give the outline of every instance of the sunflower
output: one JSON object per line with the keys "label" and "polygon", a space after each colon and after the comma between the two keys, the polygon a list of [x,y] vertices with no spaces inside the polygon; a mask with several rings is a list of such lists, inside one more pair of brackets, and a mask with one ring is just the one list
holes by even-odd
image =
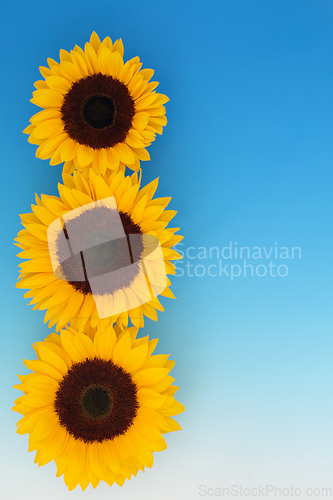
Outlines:
{"label": "sunflower", "polygon": [[34,372],[20,377],[21,384],[13,386],[25,393],[16,400],[13,410],[25,416],[17,423],[19,434],[29,434],[29,451],[37,450],[35,461],[41,466],[54,460],[57,467],[57,477],[63,474],[66,485],[72,491],[79,483],[83,491],[91,483],[94,489],[101,480],[111,485],[115,482],[120,486],[139,471],[153,466],[153,452],[165,450],[167,446],[162,434],[182,429],[172,417],[184,411],[185,407],[172,396],[179,388],[171,385],[175,379],[168,375],[174,364],[166,355],[152,355],[158,340],[149,340],[148,336],[136,339],[137,330],[134,326],[117,334],[113,328],[99,329],[93,339],[68,327],[59,334],[53,333],[41,342],[37,342],[34,346],[38,359],[24,361],[25,366]]}
{"label": "sunflower", "polygon": [[[49,321],[49,327],[56,325],[57,332],[68,324],[82,332],[86,327],[95,328],[100,322],[104,325],[117,323],[127,328],[129,319],[136,328],[144,326],[144,315],[157,321],[157,310],[164,310],[159,301],[157,295],[174,298],[167,275],[175,274],[176,269],[171,260],[182,258],[173,248],[183,237],[174,233],[180,228],[167,228],[168,224],[177,212],[165,209],[172,198],[153,198],[158,184],[158,178],[139,190],[140,181],[136,172],[126,177],[122,171],[112,172],[103,178],[91,169],[88,180],[76,170],[72,176],[63,172],[63,184],[58,185],[60,197],[44,195],[36,196],[36,205],[32,205],[33,212],[21,215],[21,221],[25,228],[18,233],[17,246],[23,250],[17,255],[26,260],[19,265],[21,270],[17,287],[29,289],[24,296],[30,298],[35,309],[46,310],[45,322]],[[74,250],[69,254],[69,242]]]}
{"label": "sunflower", "polygon": [[124,63],[123,58],[123,44],[120,38],[113,44],[109,36],[101,42],[97,34],[93,32],[83,51],[77,44],[70,53],[60,49],[60,63],[48,58],[49,67],[40,67],[40,71],[44,79],[36,82],[31,102],[44,109],[30,119],[31,124],[23,131],[30,135],[28,141],[39,146],[35,155],[42,159],[49,159],[52,166],[66,161],[65,172],[72,173],[74,169],[85,172],[90,166],[98,173],[105,174],[106,168],[115,169],[124,165],[135,171],[139,169],[139,160],[149,160],[149,155],[146,149],[155,138],[156,133],[160,134],[167,121],[163,104],[169,100],[166,96],[155,91],[158,82],[149,82],[155,72],[150,69],[141,69],[142,64],[137,56]]}

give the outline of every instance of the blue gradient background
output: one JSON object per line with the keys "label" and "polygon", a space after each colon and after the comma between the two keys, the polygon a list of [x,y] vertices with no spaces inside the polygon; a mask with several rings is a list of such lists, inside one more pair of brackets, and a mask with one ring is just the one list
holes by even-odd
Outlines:
{"label": "blue gradient background", "polygon": [[[99,2],[59,1],[52,4],[40,1],[3,4],[1,14],[1,91],[2,267],[1,420],[0,488],[1,498],[33,500],[68,498],[167,499],[200,499],[200,485],[213,488],[276,485],[282,488],[333,487],[332,312],[332,212],[333,176],[332,172],[333,4],[328,0],[275,0],[191,1]],[[61,179],[61,166],[53,167],[34,157],[35,149],[21,132],[38,109],[29,102],[34,82],[40,78],[37,66],[46,65],[47,56],[58,60],[59,48],[70,50],[76,44],[83,46],[95,29],[100,37],[123,38],[126,60],[139,54],[144,66],[154,68],[159,90],[171,97],[167,107],[168,125],[149,149],[152,161],[143,163],[143,184],[160,175],[159,196],[173,196],[170,208],[180,211],[174,220],[185,236],[183,251],[190,247],[226,247],[231,242],[250,247],[301,247],[301,259],[272,260],[275,265],[287,264],[289,273],[284,277],[203,277],[176,276],[172,280],[176,301],[161,298],[164,307],[157,324],[147,319],[144,334],[160,338],[157,353],[170,353],[176,364],[173,373],[179,386],[178,398],[188,410],[178,418],[184,431],[167,435],[168,451],[156,454],[154,467],[121,487],[102,484],[95,490],[68,492],[62,478],[56,480],[54,463],[38,469],[33,463],[34,453],[27,454],[27,437],[14,433],[18,415],[9,409],[20,393],[10,387],[17,382],[16,373],[27,373],[22,359],[35,357],[31,343],[42,339],[51,331],[43,323],[44,312],[33,311],[22,291],[15,288],[18,261],[12,241],[20,227],[18,213],[29,212],[35,193],[57,194],[57,184]],[[184,262],[194,266],[218,264],[218,260],[188,259],[185,254]],[[268,265],[269,260],[253,261],[247,263]],[[223,265],[242,263],[236,259]]]}

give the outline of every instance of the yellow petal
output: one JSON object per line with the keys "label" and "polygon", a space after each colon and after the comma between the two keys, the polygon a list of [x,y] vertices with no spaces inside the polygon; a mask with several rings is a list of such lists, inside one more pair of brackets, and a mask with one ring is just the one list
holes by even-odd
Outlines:
{"label": "yellow petal", "polygon": [[63,61],[71,61],[71,57],[69,52],[63,49],[60,49],[59,56],[60,54],[60,59],[61,63]]}
{"label": "yellow petal", "polygon": [[68,440],[69,435],[66,429],[58,425],[50,435],[40,441],[36,441],[32,440],[30,434],[29,441],[29,448],[35,449],[39,449],[39,456],[38,460],[40,465],[44,465],[52,460],[56,460],[66,447]]}
{"label": "yellow petal", "polygon": [[46,272],[52,272],[53,269],[52,266],[50,259],[46,258],[34,258],[36,259],[26,261],[19,264],[19,266],[25,274],[26,273],[34,272],[38,272],[42,269]]}
{"label": "yellow petal", "polygon": [[166,366],[166,363],[168,359],[169,355],[154,355],[149,358],[145,364],[144,368],[161,367],[169,368],[169,366]]}
{"label": "yellow petal", "polygon": [[93,359],[95,354],[94,347],[92,340],[87,336],[83,334],[79,333],[79,334],[75,335],[75,344],[78,349],[82,352],[85,357],[89,359]]}
{"label": "yellow petal", "polygon": [[82,75],[76,65],[69,61],[63,61],[65,62],[61,62],[60,67],[61,73],[71,82],[75,82],[82,78]]}
{"label": "yellow petal", "polygon": [[26,224],[26,228],[32,235],[41,240],[46,242],[48,241],[47,236],[47,227],[41,224]]}
{"label": "yellow petal", "polygon": [[117,342],[117,338],[113,328],[108,328],[103,331],[98,329],[94,339],[94,343],[96,356],[100,358],[100,359],[109,360],[111,359],[115,346]]}
{"label": "yellow petal", "polygon": [[185,407],[180,402],[176,401],[174,401],[174,403],[167,407],[167,408],[159,410],[160,414],[167,417],[177,415],[185,411]]}
{"label": "yellow petal", "polygon": [[108,47],[111,51],[113,48],[113,46],[111,38],[108,36],[106,37],[105,37],[101,43],[102,44],[98,47],[98,51],[99,51],[104,47]]}
{"label": "yellow petal", "polygon": [[17,425],[19,426],[17,430],[17,433],[22,435],[23,434],[30,433],[33,429],[35,425],[42,416],[48,413],[54,413],[54,409],[51,405],[49,406],[42,407],[31,411],[31,412],[20,420],[19,421]]}
{"label": "yellow petal", "polygon": [[146,91],[148,84],[147,80],[143,79],[141,74],[139,74],[140,78],[140,79],[136,81],[136,82],[132,87],[132,81],[133,81],[134,84],[134,79],[133,79],[130,83],[131,87],[130,89],[130,93],[134,101],[144,94],[142,93],[147,93]]}
{"label": "yellow petal", "polygon": [[153,76],[154,74],[154,70],[146,68],[144,69],[142,69],[140,73],[141,73],[144,78],[149,81]]}
{"label": "yellow petal", "polygon": [[95,192],[96,199],[101,199],[106,198],[112,196],[112,193],[109,187],[106,182],[102,177],[97,175],[92,171],[90,173],[90,180],[92,181]]}
{"label": "yellow petal", "polygon": [[[169,432],[178,431],[178,430],[182,430],[182,428],[180,425],[180,424],[170,417],[164,417],[165,420],[169,428]],[[163,432],[165,432],[164,430]]]}
{"label": "yellow petal", "polygon": [[137,185],[132,186],[121,198],[117,205],[119,211],[128,212],[132,207],[137,194],[139,189],[139,184],[135,184]]}
{"label": "yellow petal", "polygon": [[16,403],[21,403],[31,407],[32,408],[41,407],[51,405],[54,403],[54,399],[55,397],[54,393],[39,395],[30,393],[19,397],[15,402]]}
{"label": "yellow petal", "polygon": [[66,450],[68,454],[68,470],[70,474],[74,481],[78,482],[85,469],[86,463],[87,445],[83,441],[74,439],[73,439],[71,435]]}
{"label": "yellow petal", "polygon": [[68,318],[74,317],[77,313],[78,315],[82,304],[84,300],[84,295],[80,293],[75,293],[77,294],[74,294],[70,297],[66,307],[64,315]]}
{"label": "yellow petal", "polygon": [[62,375],[58,370],[46,363],[40,360],[24,360],[24,363],[27,368],[38,373],[47,375],[55,379],[56,380],[62,380],[63,376]]}
{"label": "yellow petal", "polygon": [[58,118],[59,119],[61,119],[61,115],[60,110],[54,109],[45,109],[47,110],[42,110],[37,113],[31,117],[30,122],[36,126],[40,123],[46,120]]}
{"label": "yellow petal", "polygon": [[67,133],[60,133],[59,135],[53,136],[38,147],[36,151],[36,157],[40,158],[41,159],[47,159],[51,157],[52,155],[56,150],[68,137]]}
{"label": "yellow petal", "polygon": [[24,385],[27,389],[35,394],[55,393],[58,389],[59,385],[57,381],[49,376],[43,375],[37,375],[32,377],[25,382]]}
{"label": "yellow petal", "polygon": [[86,473],[83,473],[80,478],[79,483],[82,490],[83,492],[89,485],[89,479]]}
{"label": "yellow petal", "polygon": [[101,43],[100,39],[95,31],[93,31],[91,35],[89,43],[91,44],[97,54],[97,52],[98,50],[101,44]]}
{"label": "yellow petal", "polygon": [[77,158],[78,162],[81,167],[84,167],[88,165],[93,161],[94,155],[95,154],[93,149],[88,146],[80,144],[77,149]]}
{"label": "yellow petal", "polygon": [[88,76],[89,72],[87,66],[87,65],[82,54],[74,50],[70,52],[72,53],[71,54],[73,62],[77,67],[79,69],[80,73],[83,78],[87,76]]}
{"label": "yellow petal", "polygon": [[53,76],[47,76],[45,80],[50,89],[54,90],[62,94],[67,93],[70,89],[72,84],[68,80],[67,78],[64,78],[60,76],[51,75]]}
{"label": "yellow petal", "polygon": [[109,485],[107,486],[112,486],[114,484],[116,476],[115,475],[112,471],[108,468],[104,476],[104,481]]}
{"label": "yellow petal", "polygon": [[150,408],[140,407],[138,413],[138,415],[145,417],[147,421],[154,423],[157,428],[163,433],[171,431],[171,427],[166,420],[166,417],[163,417],[159,412],[155,410]]}
{"label": "yellow petal", "polygon": [[131,374],[132,374],[139,370],[147,359],[148,351],[148,343],[146,343],[129,351],[124,357],[122,362],[122,366],[124,370]]}
{"label": "yellow petal", "polygon": [[45,78],[50,75],[51,75],[51,71],[50,69],[46,67],[40,66],[39,69],[40,72],[43,77]]}
{"label": "yellow petal", "polygon": [[37,125],[37,126],[34,130],[31,135],[36,138],[39,139],[46,139],[55,135],[57,135],[63,132],[64,127],[62,121],[57,118],[53,119],[50,119],[43,122]]}
{"label": "yellow petal", "polygon": [[104,175],[106,171],[108,164],[108,158],[107,151],[104,149],[100,149],[95,151],[94,163],[96,166],[101,175]]}
{"label": "yellow petal", "polygon": [[160,381],[169,373],[169,369],[158,367],[160,368],[150,368],[142,370],[133,375],[132,380],[133,378],[133,382],[139,386],[149,385],[154,384]]}
{"label": "yellow petal", "polygon": [[66,352],[61,346],[60,336],[55,333],[54,333],[44,340],[46,341],[53,335],[60,340],[54,341],[52,341],[48,342],[48,347],[60,356],[63,360],[69,369],[72,365],[72,361],[68,354]]}
{"label": "yellow petal", "polygon": [[74,490],[78,483],[78,481],[77,481],[70,475],[68,467],[67,468],[64,472],[64,481],[69,491],[70,491]]}
{"label": "yellow petal", "polygon": [[134,420],[134,425],[142,435],[153,441],[162,441],[163,439],[162,435],[158,428],[153,423],[142,416],[136,416]]}
{"label": "yellow petal", "polygon": [[113,441],[109,440],[103,442],[104,447],[105,449],[106,461],[109,468],[116,474],[118,474],[120,470],[121,465],[120,456],[115,447]]}
{"label": "yellow petal", "polygon": [[113,150],[119,158],[120,160],[126,164],[131,164],[135,163],[135,157],[132,151],[129,146],[128,146],[124,143],[117,143],[113,148]]}
{"label": "yellow petal", "polygon": [[124,50],[122,39],[117,39],[119,40],[116,40],[113,46],[113,50],[117,51],[120,55],[122,59],[123,58]]}
{"label": "yellow petal", "polygon": [[96,474],[93,471],[90,465],[87,468],[87,474],[89,481],[94,489],[97,487],[100,482],[100,480]]}
{"label": "yellow petal", "polygon": [[137,202],[136,202],[132,211],[132,215],[133,221],[137,223],[142,219],[143,215],[147,202],[148,198],[147,195],[145,195]]}
{"label": "yellow petal", "polygon": [[167,395],[162,395],[157,392],[147,388],[143,388],[145,389],[139,389],[137,393],[137,396],[139,404],[152,409],[158,409],[162,407],[166,400]]}
{"label": "yellow petal", "polygon": [[41,89],[33,92],[33,99],[30,101],[38,106],[44,108],[61,108],[63,101],[63,96],[61,93],[51,89]]}
{"label": "yellow petal", "polygon": [[36,347],[39,359],[52,366],[64,376],[68,370],[66,365],[62,358],[51,349],[43,342],[37,342]]}
{"label": "yellow petal", "polygon": [[77,151],[78,146],[77,143],[70,138],[68,138],[61,144],[60,149],[60,153],[61,159],[63,162],[67,162],[72,160],[76,157]]}
{"label": "yellow petal", "polygon": [[44,225],[48,226],[56,219],[56,215],[51,212],[50,210],[45,207],[32,205],[33,212]]}
{"label": "yellow petal", "polygon": [[115,447],[120,457],[121,462],[125,464],[129,464],[134,461],[137,457],[137,452],[131,441],[128,437],[127,433],[124,435],[115,437],[113,441]]}
{"label": "yellow petal", "polygon": [[74,335],[66,330],[62,330],[60,333],[61,341],[62,346],[71,358],[73,361],[78,362],[84,361],[86,358],[85,354],[81,352],[79,352],[74,341]]}
{"label": "yellow petal", "polygon": [[[145,148],[135,148],[135,153],[138,159],[144,161],[148,161],[150,160],[150,156],[148,152]],[[147,145],[149,145],[148,143]]]}
{"label": "yellow petal", "polygon": [[35,88],[38,89],[47,89],[49,88],[46,83],[45,80],[39,80],[34,83]]}
{"label": "yellow petal", "polygon": [[111,55],[111,51],[106,47],[102,47],[98,54],[98,61],[101,73],[104,74],[109,74],[109,59]]}
{"label": "yellow petal", "polygon": [[[63,286],[53,294],[54,295],[44,302],[43,303],[41,307],[44,309],[50,308],[55,306],[59,306],[65,304],[69,298],[70,298],[73,293],[73,292],[70,288],[70,286]],[[64,285],[68,285],[66,284],[64,283]]]}
{"label": "yellow petal", "polygon": [[150,386],[149,388],[159,393],[161,393],[169,388],[171,385],[175,380],[174,378],[169,375],[168,375],[159,382]]}
{"label": "yellow petal", "polygon": [[[31,134],[35,129],[35,125],[31,124],[27,126],[23,131],[23,133],[27,134]],[[30,139],[29,137],[28,141]]]}
{"label": "yellow petal", "polygon": [[147,196],[147,200],[150,201],[153,197],[155,193],[158,186],[159,178],[156,178],[156,179],[152,181],[148,184],[142,188],[138,194],[137,201],[138,201],[144,197],[146,194]]}
{"label": "yellow petal", "polygon": [[126,137],[125,142],[130,148],[143,148],[145,147],[145,143],[142,141],[142,137],[140,137],[140,138],[135,135],[135,131],[138,135],[140,133],[135,130],[134,129],[129,131]]}
{"label": "yellow petal", "polygon": [[108,59],[108,74],[115,78],[119,78],[124,64],[123,60],[120,54],[117,51],[112,53]]}
{"label": "yellow petal", "polygon": [[152,452],[147,446],[148,439],[147,441],[136,429],[135,426],[131,426],[131,427],[127,432],[128,437],[130,437],[131,441],[135,447],[138,453],[138,460],[147,467],[151,468],[154,462],[154,457]]}
{"label": "yellow petal", "polygon": [[103,450],[103,443],[94,442],[89,445],[88,450],[88,457],[89,463],[94,473],[99,479],[103,479],[107,469],[107,465],[106,461],[104,457],[105,453]]}
{"label": "yellow petal", "polygon": [[92,46],[88,43],[86,43],[85,46],[85,53],[88,61],[91,65],[92,68],[95,73],[98,73],[99,71],[98,61],[96,53]]}
{"label": "yellow petal", "polygon": [[122,362],[126,354],[130,351],[132,343],[131,340],[130,336],[128,332],[126,332],[123,336],[118,342],[114,350],[113,357],[113,362],[118,366],[122,366]]}
{"label": "yellow petal", "polygon": [[59,424],[59,420],[58,415],[54,412],[48,412],[41,416],[39,420],[36,423],[33,430],[32,429],[31,435],[32,439],[39,440],[46,438],[52,433]]}

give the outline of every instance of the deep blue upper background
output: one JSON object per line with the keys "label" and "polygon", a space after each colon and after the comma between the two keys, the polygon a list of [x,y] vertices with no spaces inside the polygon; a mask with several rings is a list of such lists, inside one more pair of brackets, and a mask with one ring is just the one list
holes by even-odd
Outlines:
{"label": "deep blue upper background", "polygon": [[[47,56],[59,60],[59,48],[69,50],[88,41],[93,29],[102,37],[123,38],[126,60],[139,54],[144,67],[154,68],[159,91],[171,97],[167,107],[168,126],[150,147],[151,162],[142,162],[144,184],[160,176],[159,196],[172,196],[171,208],[179,211],[174,223],[185,236],[182,251],[192,248],[193,261],[185,256],[182,270],[188,264],[205,266],[206,276],[174,277],[172,282],[177,301],[162,299],[165,310],[156,324],[147,319],[144,332],[160,339],[158,353],[170,352],[177,363],[173,372],[181,389],[178,397],[188,409],[179,419],[185,430],[167,438],[169,450],[156,456],[156,466],[121,488],[99,486],[95,494],[101,497],[198,499],[200,484],[215,488],[272,484],[289,487],[331,487],[333,436],[332,304],[333,122],[333,6],[330,0],[173,1],[65,2],[48,3],[39,1],[4,4],[1,9],[1,51],[2,225],[2,383],[1,414],[3,454],[0,463],[4,478],[1,484],[6,499],[38,499],[83,496],[79,489],[69,495],[61,479],[56,479],[53,464],[37,469],[27,451],[27,438],[15,435],[16,414],[8,410],[19,393],[10,387],[17,382],[15,374],[26,372],[21,361],[35,357],[30,343],[43,339],[50,331],[43,323],[44,314],[26,306],[22,290],[15,289],[18,259],[12,241],[20,227],[18,213],[30,212],[35,193],[57,194],[57,184],[61,179],[61,166],[52,167],[34,156],[35,150],[22,131],[38,108],[29,102],[35,81],[41,78],[37,66],[46,65]],[[301,247],[301,258],[271,261],[289,266],[287,277],[208,277],[208,265],[219,265],[218,259],[199,259],[197,247],[225,247],[231,243],[240,247]],[[269,259],[247,261],[268,266]],[[90,498],[94,495],[90,487],[83,495]],[[241,264],[239,258],[222,265]]]}

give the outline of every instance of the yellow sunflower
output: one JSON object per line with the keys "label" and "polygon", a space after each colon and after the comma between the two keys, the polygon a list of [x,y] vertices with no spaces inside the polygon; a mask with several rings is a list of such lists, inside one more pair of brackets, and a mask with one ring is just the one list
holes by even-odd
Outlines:
{"label": "yellow sunflower", "polygon": [[29,125],[24,132],[30,135],[29,142],[38,145],[36,156],[42,159],[49,159],[52,166],[66,161],[65,172],[72,173],[74,169],[83,171],[92,166],[96,173],[105,174],[106,168],[117,169],[123,163],[136,172],[139,168],[139,160],[149,160],[149,155],[146,149],[155,138],[156,133],[160,134],[167,121],[163,104],[170,100],[164,95],[155,92],[158,82],[149,82],[155,72],[150,69],[141,69],[142,64],[137,56],[123,64],[123,44],[120,38],[113,44],[109,36],[101,42],[97,34],[93,32],[83,51],[77,44],[70,53],[60,49],[60,63],[48,58],[49,67],[40,67],[40,71],[44,79],[36,82],[31,102],[44,109],[32,117]]}
{"label": "yellow sunflower", "polygon": [[[100,322],[104,325],[117,323],[127,328],[129,319],[135,327],[144,326],[144,315],[157,321],[157,310],[164,310],[159,301],[157,295],[174,298],[167,275],[175,274],[175,267],[170,260],[182,258],[173,248],[183,237],[174,233],[180,228],[168,228],[168,224],[177,212],[165,209],[172,198],[153,198],[158,184],[158,178],[141,189],[137,173],[126,177],[122,171],[112,172],[103,178],[90,169],[89,180],[76,170],[72,176],[63,172],[64,184],[58,184],[60,197],[44,195],[36,196],[36,205],[32,205],[33,212],[21,215],[22,224],[26,227],[17,234],[16,245],[23,250],[17,256],[26,260],[19,265],[21,272],[16,287],[30,289],[24,296],[30,298],[35,309],[46,310],[45,322],[49,321],[49,327],[56,325],[57,332],[68,324],[82,332],[87,327],[96,327]],[[69,242],[74,252],[69,253]]]}
{"label": "yellow sunflower", "polygon": [[91,483],[94,489],[102,479],[111,486],[115,481],[121,487],[125,480],[137,475],[138,470],[152,467],[154,459],[153,452],[165,450],[167,446],[162,434],[181,429],[180,425],[171,417],[184,411],[185,407],[172,396],[179,388],[171,385],[175,379],[168,375],[175,362],[168,360],[168,355],[152,355],[158,340],[149,341],[148,337],[136,339],[137,329],[133,327],[124,330],[117,336],[113,328],[98,329],[93,341],[87,336],[70,328],[61,331],[60,335],[53,333],[42,342],[37,342],[34,346],[38,359],[23,362],[33,373],[19,377],[21,383],[14,387],[26,393],[15,401],[14,411],[24,415],[18,423],[18,434],[29,434],[29,451],[37,450],[35,461],[41,466],[54,460],[57,467],[57,476],[63,475],[66,484],[70,491],[80,484],[82,491]]}

